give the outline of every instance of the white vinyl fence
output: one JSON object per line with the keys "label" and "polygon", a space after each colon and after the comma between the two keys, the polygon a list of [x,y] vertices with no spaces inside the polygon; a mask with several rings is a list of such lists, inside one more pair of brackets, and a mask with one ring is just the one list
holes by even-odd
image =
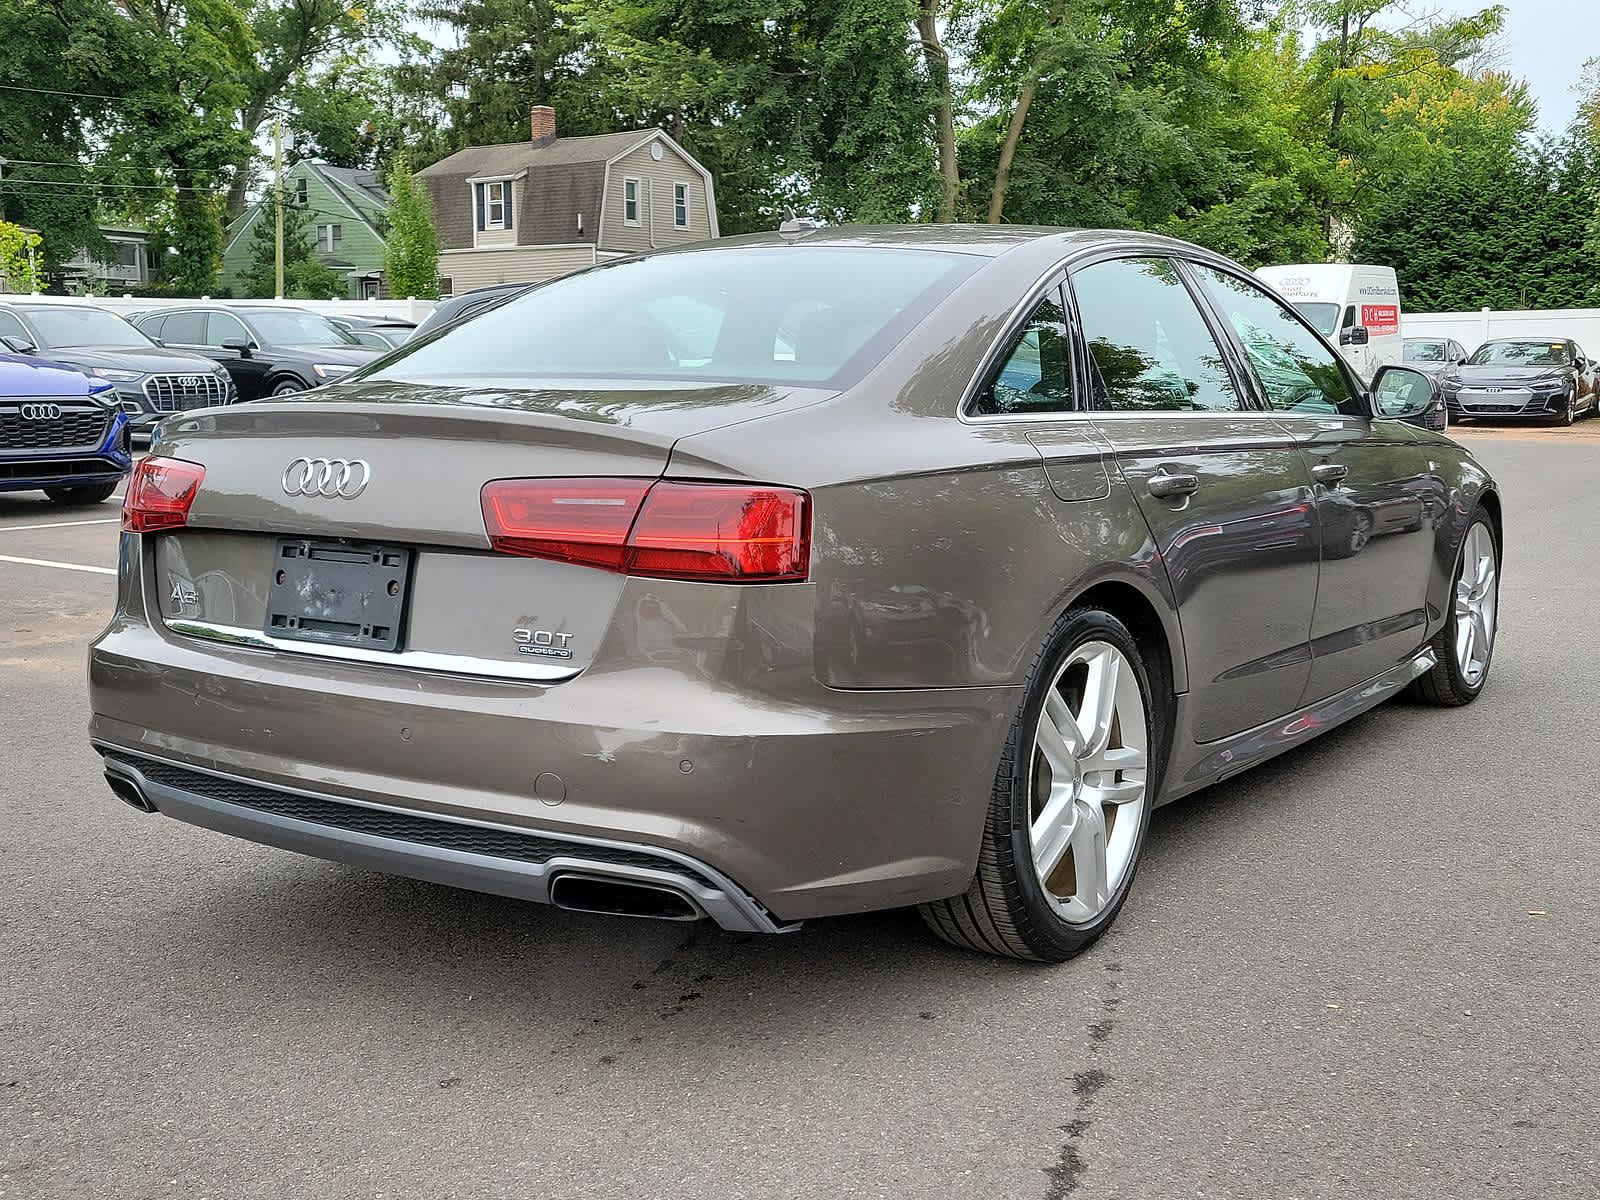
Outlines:
{"label": "white vinyl fence", "polygon": [[1524,337],[1536,339],[1573,339],[1588,355],[1600,355],[1600,309],[1561,309],[1541,311],[1497,311],[1486,308],[1475,312],[1421,314],[1403,313],[1402,332],[1405,337],[1430,337],[1453,338],[1464,346],[1469,354],[1482,343],[1492,339]]}
{"label": "white vinyl fence", "polygon": [[[272,304],[311,310],[327,315],[389,319],[398,318],[419,323],[435,308],[435,301],[408,299],[349,299],[345,300],[250,300],[250,304]],[[209,300],[156,298],[127,296],[88,296],[84,297],[13,294],[0,295],[0,303],[7,299],[37,303],[88,304],[127,316],[166,308],[185,307]]]}

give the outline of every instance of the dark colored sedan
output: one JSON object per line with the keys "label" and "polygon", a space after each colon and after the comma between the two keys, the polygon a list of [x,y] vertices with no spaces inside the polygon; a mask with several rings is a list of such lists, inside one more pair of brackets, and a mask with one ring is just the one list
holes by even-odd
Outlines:
{"label": "dark colored sedan", "polygon": [[1569,426],[1581,415],[1600,414],[1600,371],[1572,339],[1497,339],[1480,345],[1460,366],[1447,369],[1439,376],[1452,420],[1487,417],[1495,419],[1539,419]]}
{"label": "dark colored sedan", "polygon": [[490,285],[440,300],[434,309],[414,331],[413,338],[432,333],[445,326],[468,319],[499,304],[511,297],[536,286],[529,282],[515,282]]}
{"label": "dark colored sedan", "polygon": [[1437,400],[1435,379],[1389,364],[1367,385],[1315,329],[1240,265],[1192,245],[1143,233],[919,225],[727,239],[611,263],[548,283],[394,352],[360,377],[314,393],[170,421],[129,487],[116,619],[90,649],[91,735],[114,791],[132,806],[278,847],[565,907],[780,933],[806,919],[916,904],[939,936],[973,949],[1050,962],[1076,954],[1108,928],[1130,892],[1155,807],[1227,779],[1407,690],[1432,704],[1466,705],[1487,685],[1497,623],[1502,507],[1493,479],[1467,449],[1405,422]]}
{"label": "dark colored sedan", "polygon": [[174,413],[233,402],[238,395],[228,373],[202,354],[160,346],[136,326],[121,317],[91,305],[31,302],[24,299],[0,305],[0,335],[12,349],[81,367],[114,384],[116,402],[127,417],[131,436],[138,442],[148,441],[155,423]]}
{"label": "dark colored sedan", "polygon": [[417,323],[396,319],[350,316],[335,314],[328,317],[331,322],[351,335],[359,344],[385,351],[404,345],[417,331]]}
{"label": "dark colored sedan", "polygon": [[127,420],[117,406],[111,384],[76,367],[26,356],[0,354],[0,492],[42,490],[50,500],[63,505],[96,504],[110,497],[131,466]]}
{"label": "dark colored sedan", "polygon": [[339,378],[379,357],[382,351],[364,345],[322,315],[309,310],[274,304],[231,304],[162,309],[135,317],[135,324],[165,345],[196,351],[221,364],[231,376],[242,401],[284,395],[315,388]]}

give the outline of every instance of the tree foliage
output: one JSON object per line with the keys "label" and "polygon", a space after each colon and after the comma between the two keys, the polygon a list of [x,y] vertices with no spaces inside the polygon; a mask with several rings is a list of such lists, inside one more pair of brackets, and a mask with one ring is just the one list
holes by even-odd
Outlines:
{"label": "tree foliage", "polygon": [[429,193],[414,177],[404,153],[394,158],[389,177],[389,190],[392,200],[389,212],[389,225],[384,250],[384,272],[392,295],[423,299],[437,298],[439,291],[438,261],[439,247]]}
{"label": "tree foliage", "polygon": [[[305,223],[301,210],[293,203],[283,203],[284,297],[299,299],[325,299],[347,295],[348,288],[344,276],[316,259],[311,230]],[[251,226],[250,256],[242,281],[247,297],[270,298],[276,295],[276,226],[270,196]]]}
{"label": "tree foliage", "polygon": [[[563,137],[660,125],[714,172],[723,232],[771,229],[789,208],[833,222],[957,220],[1147,228],[1194,240],[1258,265],[1355,253],[1396,262],[1410,305],[1571,295],[1573,246],[1600,249],[1600,198],[1593,169],[1600,140],[1600,93],[1588,94],[1570,136],[1542,144],[1526,86],[1491,69],[1506,9],[1423,15],[1386,0],[482,0],[0,0],[0,80],[51,80],[51,91],[0,90],[0,154],[12,159],[0,188],[0,215],[40,230],[47,270],[100,243],[97,222],[110,216],[147,222],[174,290],[203,293],[214,287],[223,220],[259,191],[266,122],[283,120],[290,155],[392,174],[391,163],[426,164],[465,145],[525,141],[530,105],[553,105]],[[417,246],[431,225],[407,217]],[[396,262],[420,261],[421,252],[396,246]],[[443,30],[434,46],[417,36],[420,28]]]}

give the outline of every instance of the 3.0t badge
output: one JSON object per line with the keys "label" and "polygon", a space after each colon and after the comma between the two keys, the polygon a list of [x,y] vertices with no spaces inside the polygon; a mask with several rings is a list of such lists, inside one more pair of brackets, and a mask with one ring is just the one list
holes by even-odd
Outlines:
{"label": "3.0t badge", "polygon": [[518,628],[512,630],[518,654],[550,658],[569,659],[573,656],[570,647],[571,633],[525,628]]}

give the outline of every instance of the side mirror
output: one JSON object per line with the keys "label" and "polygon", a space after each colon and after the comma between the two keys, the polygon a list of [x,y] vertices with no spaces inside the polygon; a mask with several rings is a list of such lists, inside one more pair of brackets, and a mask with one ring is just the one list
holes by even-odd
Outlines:
{"label": "side mirror", "polygon": [[224,339],[221,343],[221,348],[238,353],[243,358],[250,358],[254,345],[248,338],[233,337]]}
{"label": "side mirror", "polygon": [[1369,330],[1364,326],[1355,326],[1340,332],[1340,345],[1367,345],[1369,341]]}
{"label": "side mirror", "polygon": [[22,355],[29,355],[36,352],[37,347],[25,338],[16,336],[3,336],[0,340],[11,352]]}
{"label": "side mirror", "polygon": [[1372,385],[1372,396],[1376,417],[1406,420],[1420,416],[1432,409],[1443,398],[1439,383],[1433,376],[1404,366],[1387,365],[1380,368],[1374,377]]}

